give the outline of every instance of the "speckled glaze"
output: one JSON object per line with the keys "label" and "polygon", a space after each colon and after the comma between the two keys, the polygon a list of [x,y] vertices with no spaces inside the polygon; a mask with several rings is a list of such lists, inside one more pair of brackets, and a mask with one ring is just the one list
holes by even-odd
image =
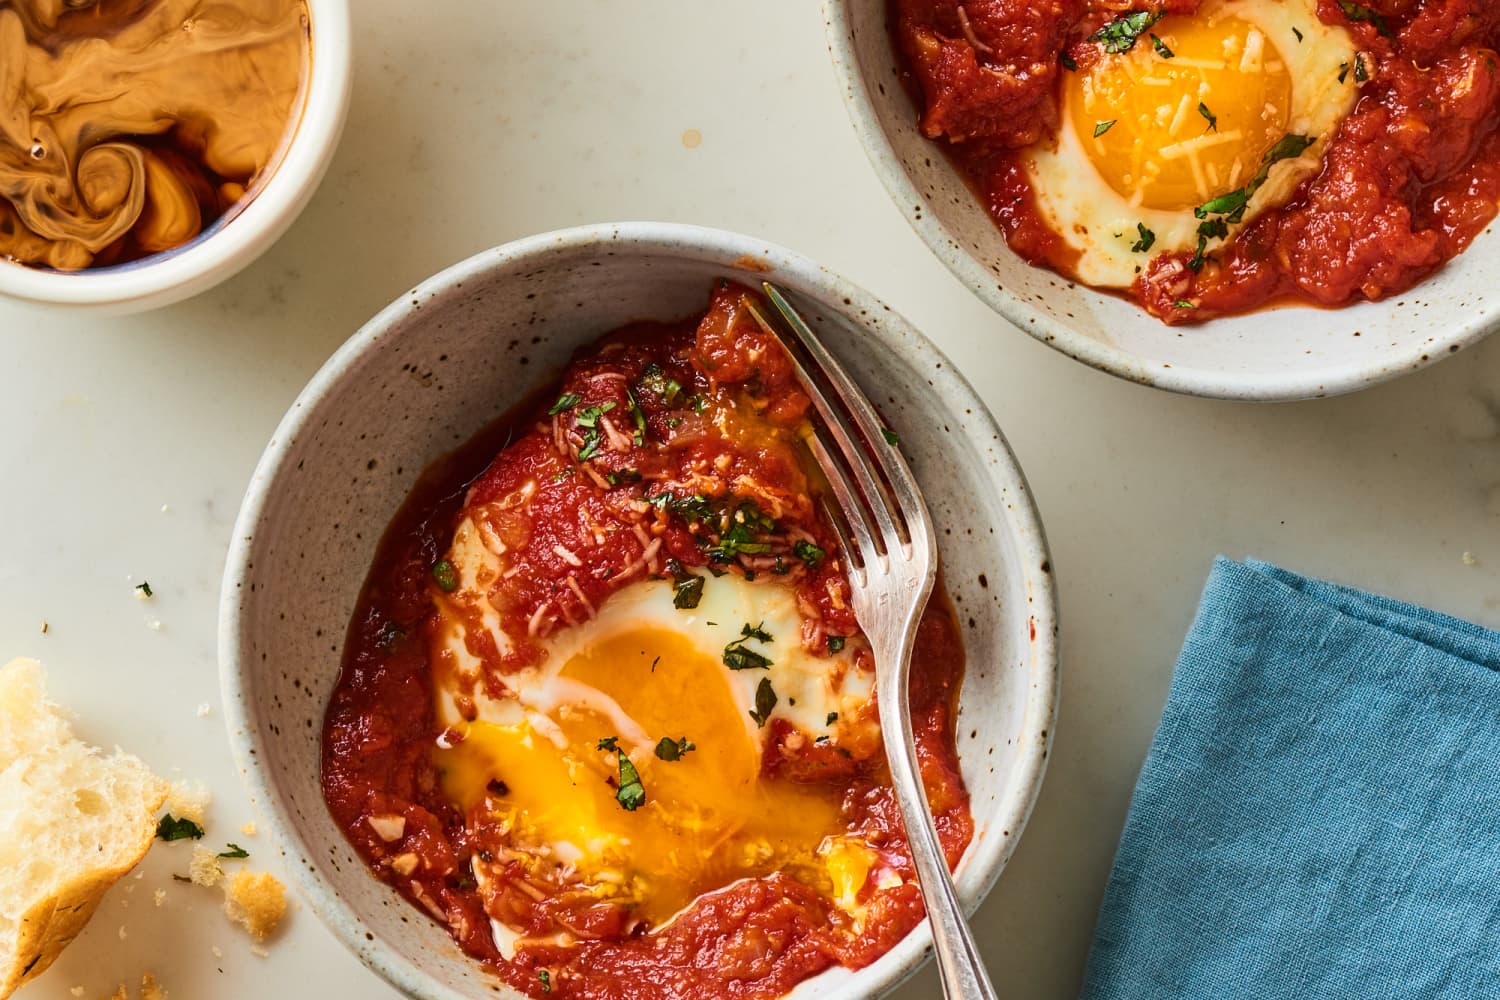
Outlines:
{"label": "speckled glaze", "polygon": [[[1040,786],[1056,710],[1057,667],[1054,589],[1045,540],[1026,482],[991,415],[943,355],[888,307],[804,258],[745,236],[676,225],[625,224],[581,228],[529,238],[472,257],[411,290],[363,327],[318,372],[288,412],[254,472],[229,554],[220,608],[220,662],[226,719],[237,760],[251,795],[286,857],[302,897],[363,961],[408,995],[434,1000],[515,995],[458,950],[442,929],[368,873],[325,809],[319,786],[320,739],[326,703],[338,675],[345,629],[380,536],[423,469],[560,372],[575,349],[631,319],[680,319],[703,310],[714,277],[769,278],[790,291],[813,325],[882,407],[924,486],[939,534],[946,583],[958,612],[969,657],[958,723],[962,768],[972,794],[977,834],[959,872],[959,891],[971,910],[989,889],[1013,851]],[[857,974],[838,968],[802,985],[792,996],[849,999],[883,993],[916,968],[931,943],[925,925],[877,963]]]}
{"label": "speckled glaze", "polygon": [[890,195],[934,254],[986,304],[1024,331],[1066,355],[1122,378],[1175,392],[1230,399],[1283,400],[1318,397],[1357,390],[1448,357],[1487,335],[1500,321],[1500,236],[1490,226],[1464,255],[1405,295],[1339,310],[1287,307],[1212,321],[1200,327],[1170,328],[1127,301],[1074,284],[1018,257],[938,145],[923,137],[917,126],[919,111],[902,84],[887,21],[887,0],[823,0],[827,39],[851,120],[871,162]]}

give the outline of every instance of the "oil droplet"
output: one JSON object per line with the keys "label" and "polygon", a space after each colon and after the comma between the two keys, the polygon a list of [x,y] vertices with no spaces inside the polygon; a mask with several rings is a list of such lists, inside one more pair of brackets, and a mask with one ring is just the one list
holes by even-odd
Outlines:
{"label": "oil droplet", "polygon": [[689,149],[695,149],[702,143],[702,134],[698,129],[690,128],[683,133],[681,139],[683,146]]}

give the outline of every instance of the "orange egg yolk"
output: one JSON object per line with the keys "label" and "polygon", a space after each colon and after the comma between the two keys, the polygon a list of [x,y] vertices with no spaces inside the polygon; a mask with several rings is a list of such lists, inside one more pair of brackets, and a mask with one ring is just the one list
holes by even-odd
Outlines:
{"label": "orange egg yolk", "polygon": [[1103,54],[1090,70],[1064,74],[1067,116],[1091,162],[1108,184],[1133,205],[1162,210],[1186,210],[1241,187],[1255,175],[1263,155],[1287,132],[1293,86],[1286,64],[1269,38],[1255,25],[1232,15],[1207,20],[1186,16],[1163,18],[1125,54]]}
{"label": "orange egg yolk", "polygon": [[[648,924],[659,925],[700,895],[740,879],[784,870],[836,898],[860,887],[869,865],[862,850],[831,850],[841,842],[840,797],[836,790],[767,779],[761,772],[761,748],[746,726],[746,718],[718,664],[681,634],[645,627],[621,633],[572,657],[557,675],[575,698],[550,715],[550,725],[469,723],[459,744],[436,754],[446,793],[467,810],[494,808],[509,831],[514,850],[563,846],[559,856],[575,857],[579,879],[595,884],[600,898],[630,905]],[[597,747],[599,740],[621,735],[601,706],[614,702],[650,739],[687,737],[697,747],[676,760],[659,760],[652,744],[617,743],[633,760],[645,790],[645,804],[628,811],[617,801],[618,757]],[[485,788],[492,779],[505,782],[506,795],[485,806]]]}

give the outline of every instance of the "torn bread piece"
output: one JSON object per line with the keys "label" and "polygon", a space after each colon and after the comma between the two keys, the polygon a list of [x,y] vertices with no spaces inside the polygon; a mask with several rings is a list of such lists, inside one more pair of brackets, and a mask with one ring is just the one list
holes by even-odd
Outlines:
{"label": "torn bread piece", "polygon": [[87,923],[107,890],[146,855],[156,831],[155,813],[166,797],[166,786],[137,759],[121,751],[107,756],[75,739],[68,721],[45,697],[43,670],[35,660],[17,659],[0,669],[0,1000],[45,971]]}
{"label": "torn bread piece", "polygon": [[231,920],[243,926],[256,942],[264,941],[275,930],[285,913],[287,906],[284,886],[270,873],[254,873],[241,870],[223,883],[226,897],[225,911]]}

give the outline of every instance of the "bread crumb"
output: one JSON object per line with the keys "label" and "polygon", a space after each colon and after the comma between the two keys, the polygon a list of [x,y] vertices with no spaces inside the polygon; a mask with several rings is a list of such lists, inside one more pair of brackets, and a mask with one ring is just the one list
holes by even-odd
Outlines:
{"label": "bread crumb", "polygon": [[251,821],[244,824],[241,828],[241,833],[247,836],[255,836],[257,832],[257,828],[255,822]]}
{"label": "bread crumb", "polygon": [[160,506],[160,512],[164,514],[169,512],[170,508],[168,504],[165,503]]}
{"label": "bread crumb", "polygon": [[159,619],[148,617],[145,622],[147,628],[154,631],[161,631],[163,627],[162,623]]}
{"label": "bread crumb", "polygon": [[269,952],[265,949],[257,945],[252,945],[250,949],[251,954],[259,958],[269,958]]}
{"label": "bread crumb", "polygon": [[123,941],[127,939],[127,931],[125,926],[121,925],[118,930],[118,938]]}
{"label": "bread crumb", "polygon": [[1473,566],[1477,565],[1477,560],[1473,553],[1466,550],[1462,555],[1462,561],[1465,566]]}
{"label": "bread crumb", "polygon": [[141,990],[141,1000],[167,1000],[167,992],[157,982],[152,973],[148,972],[143,975]]}
{"label": "bread crumb", "polygon": [[173,782],[170,787],[165,807],[167,812],[180,819],[187,819],[201,826],[204,824],[206,810],[211,802],[211,794],[202,782]]}
{"label": "bread crumb", "polygon": [[189,865],[189,878],[193,884],[205,887],[211,887],[219,884],[225,876],[214,852],[200,845],[194,845]]}
{"label": "bread crumb", "polygon": [[219,947],[215,946],[211,946],[211,952],[215,958],[223,958],[223,951]]}
{"label": "bread crumb", "polygon": [[225,884],[225,911],[231,920],[242,925],[256,941],[263,941],[274,931],[284,915],[287,907],[285,888],[272,874],[240,871]]}
{"label": "bread crumb", "polygon": [[110,1000],[129,1000],[127,991],[125,986],[122,984],[117,987],[115,993],[111,996]]}
{"label": "bread crumb", "polygon": [[45,635],[50,631],[50,626],[48,622],[44,621],[41,626],[41,633]]}
{"label": "bread crumb", "polygon": [[154,901],[156,906],[159,907],[163,906],[166,899],[166,893],[164,889],[157,888],[159,889],[154,890]]}
{"label": "bread crumb", "polygon": [[69,993],[75,997],[81,997],[85,995],[85,988],[82,986],[75,986],[70,988]]}
{"label": "bread crumb", "polygon": [[201,718],[207,718],[211,713],[211,705],[205,702],[198,705],[196,712],[197,716]]}

